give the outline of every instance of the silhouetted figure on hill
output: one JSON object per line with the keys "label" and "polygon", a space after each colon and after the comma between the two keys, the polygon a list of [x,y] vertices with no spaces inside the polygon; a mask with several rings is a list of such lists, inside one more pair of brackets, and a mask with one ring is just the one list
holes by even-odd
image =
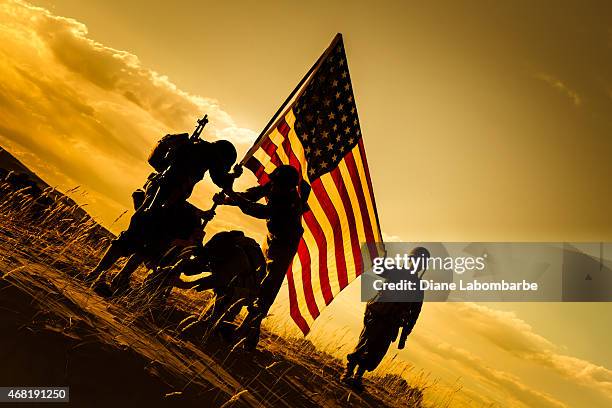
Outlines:
{"label": "silhouetted figure on hill", "polygon": [[[259,245],[255,240],[244,235],[243,231],[224,231],[216,234],[202,247],[194,247],[185,252],[173,266],[159,271],[160,277],[170,279],[169,285],[186,289],[194,288],[198,291],[213,290],[215,297],[213,305],[199,315],[195,315],[183,321],[179,327],[180,332],[191,331],[205,326],[210,330],[216,329],[222,321],[232,322],[244,306],[250,309],[259,295],[260,282],[264,276],[266,268],[265,258]],[[211,274],[193,281],[191,276],[202,274],[207,271]],[[181,279],[181,273],[186,276],[187,280]]]}
{"label": "silhouetted figure on hill", "polygon": [[[104,286],[105,273],[119,258],[142,253],[153,253],[161,245],[167,244],[169,238],[181,238],[173,236],[177,229],[174,222],[197,212],[202,220],[212,219],[213,211],[206,212],[189,205],[186,201],[190,196],[195,185],[209,172],[214,183],[222,188],[230,188],[234,179],[241,174],[241,168],[235,168],[234,173],[229,173],[238,155],[230,141],[220,140],[212,143],[200,139],[192,140],[185,134],[180,135],[168,135],[161,140],[151,154],[149,162],[157,171],[149,176],[143,190],[137,190],[133,195],[134,204],[136,211],[132,217],[128,229],[122,232],[111,244],[98,264],[87,277],[86,281],[94,286]],[[119,283],[124,284],[131,273],[141,264],[141,259],[134,257],[128,263]]]}
{"label": "silhouetted figure on hill", "polygon": [[[296,169],[288,165],[281,165],[270,174],[270,180],[264,185],[252,188],[243,193],[227,192],[227,197],[217,195],[217,202],[221,204],[238,206],[245,214],[267,221],[268,234],[264,250],[266,261],[266,273],[261,282],[260,295],[236,333],[241,336],[245,335],[245,348],[254,350],[259,340],[261,322],[267,315],[279,291],[287,271],[293,260],[303,233],[303,228],[301,222],[302,215],[308,208],[306,203],[310,192],[310,186],[304,182],[300,183],[299,175]],[[267,198],[267,204],[256,203],[263,198]]]}
{"label": "silhouetted figure on hill", "polygon": [[150,269],[155,269],[162,261],[171,262],[172,257],[177,257],[182,249],[197,246],[201,247],[204,236],[203,222],[211,219],[214,215],[214,211],[202,211],[186,201],[158,211],[159,217],[152,219],[144,226],[142,232],[147,236],[147,242],[140,246],[128,259],[121,271],[113,278],[110,288],[105,288],[101,283],[99,291],[105,290],[117,295],[122,295],[129,287],[129,281],[133,272],[143,263]]}
{"label": "silhouetted figure on hill", "polygon": [[[365,372],[374,370],[380,363],[386,354],[391,344],[396,340],[401,328],[401,334],[397,349],[403,349],[407,338],[411,332],[419,316],[423,301],[423,292],[419,289],[416,298],[421,300],[416,302],[408,302],[386,301],[385,292],[380,292],[367,303],[364,316],[364,326],[360,334],[358,343],[354,351],[347,356],[348,361],[343,380],[358,389],[362,389],[362,377]],[[414,274],[404,270],[382,275],[389,280],[404,279],[415,282],[418,288],[419,277],[418,273],[422,271],[424,263],[420,263]],[[420,257],[426,260],[431,256],[424,247],[417,247],[411,251],[410,256],[414,258]]]}

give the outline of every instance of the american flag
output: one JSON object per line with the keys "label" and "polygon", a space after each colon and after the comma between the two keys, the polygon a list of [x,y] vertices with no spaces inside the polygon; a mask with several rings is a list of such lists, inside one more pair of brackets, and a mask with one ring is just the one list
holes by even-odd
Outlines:
{"label": "american flag", "polygon": [[281,164],[291,164],[312,187],[308,201],[309,211],[304,214],[302,220],[304,231],[297,253],[287,273],[291,317],[306,335],[323,308],[331,302],[338,293],[361,274],[374,257],[382,256],[384,252],[372,186],[342,37],[339,33],[296,90],[296,94],[273,126],[262,135],[248,153],[243,162],[256,176],[260,184],[266,183],[271,172]]}

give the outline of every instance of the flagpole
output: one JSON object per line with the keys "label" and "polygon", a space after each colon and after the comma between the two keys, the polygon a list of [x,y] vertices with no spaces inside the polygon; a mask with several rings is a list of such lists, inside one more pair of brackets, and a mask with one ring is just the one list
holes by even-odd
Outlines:
{"label": "flagpole", "polygon": [[311,76],[320,66],[322,62],[329,54],[333,49],[336,44],[342,37],[341,33],[338,32],[328,47],[324,52],[317,60],[282,104],[263,129],[260,133],[253,145],[245,155],[243,159],[241,160],[240,165],[244,165],[246,161],[250,158],[259,147],[270,128],[273,128],[272,124],[278,122],[278,116],[284,110],[286,106],[293,98]]}

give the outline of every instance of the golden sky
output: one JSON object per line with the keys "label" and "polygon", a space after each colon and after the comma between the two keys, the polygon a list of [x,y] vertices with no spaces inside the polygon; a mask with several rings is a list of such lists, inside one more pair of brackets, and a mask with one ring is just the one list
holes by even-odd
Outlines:
{"label": "golden sky", "polygon": [[[74,198],[114,232],[125,226],[126,217],[113,224],[113,220],[130,206],[130,193],[143,182],[149,170],[144,160],[152,144],[165,133],[191,131],[196,118],[206,112],[211,118],[205,137],[232,139],[243,153],[282,101],[338,31],[343,33],[384,235],[414,241],[457,241],[611,241],[612,155],[612,6],[539,1],[538,7],[517,2],[442,2],[436,5],[405,2],[184,2],[39,0],[36,7],[20,2],[0,0],[0,143],[50,183],[64,189],[82,186]],[[612,306],[605,304],[428,304],[401,358],[451,383],[461,376],[465,396],[485,404],[494,400],[503,406],[610,406],[612,395],[612,359],[606,322],[612,317]],[[329,343],[330,328],[347,335],[340,341],[352,348],[364,306],[358,303],[358,283],[354,283],[326,310],[310,336],[321,344]],[[211,229],[235,227],[248,230],[257,239],[263,235],[262,224],[223,209]],[[198,190],[193,201],[206,208],[213,188],[208,180]],[[286,321],[282,300],[276,307],[278,319]],[[255,182],[253,177],[245,174],[242,187]]]}

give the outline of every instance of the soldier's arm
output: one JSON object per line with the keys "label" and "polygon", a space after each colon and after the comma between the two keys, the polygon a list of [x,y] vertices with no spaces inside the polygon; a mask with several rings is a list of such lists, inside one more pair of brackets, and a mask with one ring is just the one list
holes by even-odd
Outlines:
{"label": "soldier's arm", "polygon": [[237,193],[246,199],[251,201],[256,202],[263,198],[267,192],[267,188],[264,184],[264,186],[258,186],[247,189],[245,192]]}
{"label": "soldier's arm", "polygon": [[233,167],[233,171],[230,172],[228,168],[218,165],[213,165],[209,170],[210,175],[213,182],[219,187],[225,190],[227,189],[231,189],[233,184],[234,180],[238,178],[242,175],[243,171],[242,167],[239,163]]}
{"label": "soldier's arm", "polygon": [[405,316],[402,323],[400,340],[398,343],[398,349],[403,349],[406,341],[408,337],[411,333],[416,323],[421,311],[422,307],[422,302],[415,302],[410,309],[409,313]]}
{"label": "soldier's arm", "polygon": [[404,322],[404,329],[410,334],[414,327],[417,321],[421,311],[422,307],[422,302],[414,302],[410,311],[407,315]]}
{"label": "soldier's arm", "polygon": [[238,206],[244,214],[261,219],[265,219],[269,218],[270,214],[270,210],[268,205],[261,204],[247,199],[241,194],[236,193],[229,190],[227,193],[233,204]]}
{"label": "soldier's arm", "polygon": [[404,349],[407,338],[410,333],[410,331],[405,328],[407,327],[403,326],[401,329],[401,333],[397,348],[401,350],[403,347]]}

